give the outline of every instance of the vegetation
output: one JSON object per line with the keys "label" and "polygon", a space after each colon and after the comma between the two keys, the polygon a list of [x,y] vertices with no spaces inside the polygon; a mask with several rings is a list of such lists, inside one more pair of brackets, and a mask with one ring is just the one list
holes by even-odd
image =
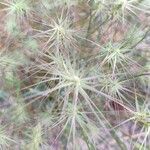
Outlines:
{"label": "vegetation", "polygon": [[0,0],[0,77],[0,149],[5,150],[9,150],[13,149],[20,150],[104,150],[150,150],[150,44],[150,0],[44,0]]}

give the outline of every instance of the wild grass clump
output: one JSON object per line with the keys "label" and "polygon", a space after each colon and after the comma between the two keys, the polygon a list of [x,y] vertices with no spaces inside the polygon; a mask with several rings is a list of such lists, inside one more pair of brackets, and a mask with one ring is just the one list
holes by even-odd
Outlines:
{"label": "wild grass clump", "polygon": [[0,150],[11,149],[48,150],[62,149],[75,150],[102,150],[106,149],[111,150],[150,150],[150,104],[149,100],[150,96],[150,65],[149,61],[150,33],[150,4],[149,0],[49,0],[0,0],[0,59],[0,83],[1,87],[0,92]]}

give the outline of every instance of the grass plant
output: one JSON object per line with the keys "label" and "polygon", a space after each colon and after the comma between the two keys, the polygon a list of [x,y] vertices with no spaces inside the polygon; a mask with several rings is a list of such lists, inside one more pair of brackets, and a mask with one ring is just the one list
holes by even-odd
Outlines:
{"label": "grass plant", "polygon": [[150,150],[150,104],[149,100],[150,96],[150,72],[149,49],[150,43],[149,39],[150,33],[150,4],[149,0],[46,0],[0,0],[0,86],[0,150],[27,150],[102,150],[106,149],[111,150]]}

